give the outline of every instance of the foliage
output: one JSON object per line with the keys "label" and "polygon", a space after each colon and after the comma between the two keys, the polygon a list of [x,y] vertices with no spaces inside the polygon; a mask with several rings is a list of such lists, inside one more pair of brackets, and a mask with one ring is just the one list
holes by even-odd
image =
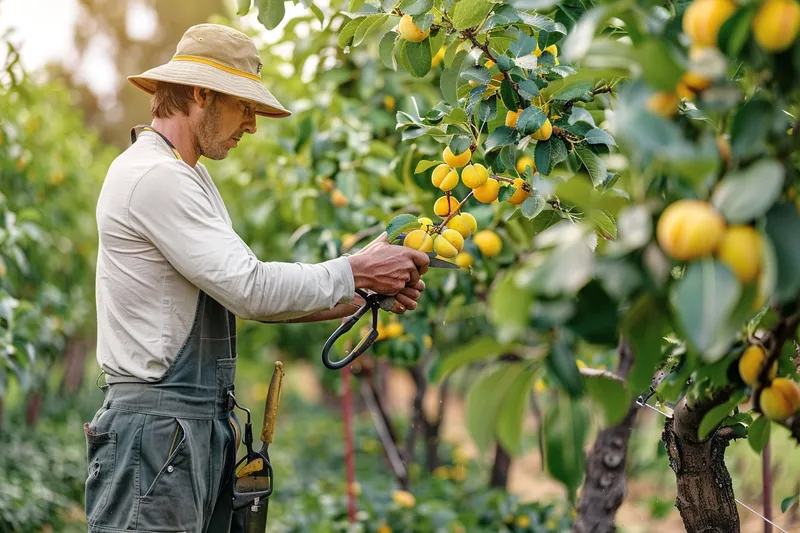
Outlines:
{"label": "foliage", "polygon": [[[724,424],[742,436],[758,417],[761,390],[771,385],[764,371],[756,386],[744,383],[735,368],[742,351],[750,343],[767,344],[769,361],[779,361],[779,374],[797,380],[792,339],[796,339],[800,262],[790,229],[798,225],[797,89],[800,76],[800,42],[789,32],[785,49],[766,48],[753,31],[751,5],[735,6],[708,35],[684,34],[694,26],[684,18],[689,3],[670,4],[667,9],[651,2],[581,4],[546,2],[498,4],[479,0],[406,2],[350,2],[347,22],[340,26],[337,44],[348,52],[367,47],[388,68],[439,87],[441,94],[430,103],[416,102],[395,117],[404,143],[437,154],[447,147],[456,155],[469,148],[472,162],[482,163],[503,186],[496,202],[478,203],[463,182],[445,195],[461,199],[459,209],[491,208],[488,227],[501,233],[508,257],[469,269],[480,289],[461,301],[483,305],[500,345],[486,350],[483,359],[447,348],[450,370],[469,363],[491,366],[498,355],[513,353],[527,373],[546,372],[549,382],[567,393],[568,403],[555,402],[544,420],[564,420],[564,414],[581,412],[584,401],[614,421],[634,397],[647,392],[656,369],[665,368],[668,377],[653,384],[661,401],[676,402],[681,398],[711,406],[697,429],[701,440]],[[470,415],[483,422],[469,426],[477,441],[487,443],[486,431],[518,450],[520,431],[509,431],[485,411],[524,413],[535,380],[515,392],[517,405],[501,403],[511,384],[491,369],[473,385],[481,400]],[[620,388],[611,380],[597,385],[598,373],[581,371],[576,361],[615,350],[622,337],[631,343],[637,362],[632,374]],[[586,433],[545,423],[545,456],[566,445],[582,449]],[[573,494],[582,476],[555,460],[549,472]],[[441,162],[437,156],[414,158],[416,173],[426,175]],[[521,182],[531,190],[523,205],[510,202]],[[414,211],[429,217],[431,202],[412,198]],[[732,236],[743,225],[758,249]],[[487,331],[477,330],[465,340],[464,353]],[[754,409],[741,414],[737,405],[750,395]],[[667,208],[683,209],[675,222],[668,221]],[[796,409],[768,411],[771,416],[791,416]],[[274,14],[264,23],[269,27],[282,18]],[[434,225],[434,234],[448,222],[449,216]],[[401,22],[410,15],[416,30]],[[525,154],[534,164],[518,165]]]}
{"label": "foliage", "polygon": [[7,42],[9,53],[6,68],[0,75],[3,89],[0,93],[0,226],[0,399],[4,396],[9,376],[18,380],[25,390],[39,388],[51,365],[62,354],[68,337],[86,338],[94,336],[94,264],[97,244],[94,217],[94,202],[107,167],[115,151],[102,145],[84,126],[82,116],[71,109],[69,92],[56,83],[40,84],[30,79],[19,67],[13,45]]}

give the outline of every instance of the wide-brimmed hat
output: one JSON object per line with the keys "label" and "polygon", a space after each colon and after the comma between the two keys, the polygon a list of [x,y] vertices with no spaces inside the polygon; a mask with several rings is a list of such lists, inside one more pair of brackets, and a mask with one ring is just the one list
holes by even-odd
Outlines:
{"label": "wide-brimmed hat", "polygon": [[134,85],[150,94],[154,94],[158,81],[206,88],[254,102],[256,106],[256,114],[267,117],[282,118],[292,115],[264,86],[260,77],[262,65],[260,56],[254,42],[245,34],[227,26],[216,24],[199,24],[189,28],[184,34],[177,47],[175,54],[168,63],[151,69],[139,75],[126,78]]}

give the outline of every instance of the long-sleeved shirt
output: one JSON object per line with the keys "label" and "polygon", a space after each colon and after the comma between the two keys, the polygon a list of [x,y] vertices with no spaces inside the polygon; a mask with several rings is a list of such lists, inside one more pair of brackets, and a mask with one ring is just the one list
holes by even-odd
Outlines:
{"label": "long-sleeved shirt", "polygon": [[353,274],[349,261],[343,257],[315,264],[260,261],[234,230],[222,198],[206,168],[199,161],[194,168],[177,159],[165,141],[155,133],[144,130],[135,143],[116,158],[110,167],[99,195],[96,212],[99,235],[99,244],[96,281],[97,327],[97,359],[109,382],[158,380],[170,366],[191,329],[200,289],[242,319],[277,321],[300,317],[353,300],[355,291]]}

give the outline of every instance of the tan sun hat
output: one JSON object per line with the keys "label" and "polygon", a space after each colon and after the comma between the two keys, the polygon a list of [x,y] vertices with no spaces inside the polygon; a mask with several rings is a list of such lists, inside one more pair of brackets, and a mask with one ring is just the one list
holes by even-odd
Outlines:
{"label": "tan sun hat", "polygon": [[245,34],[227,26],[215,24],[199,24],[189,28],[184,34],[177,47],[176,53],[168,63],[151,69],[137,76],[131,76],[127,78],[131,83],[148,93],[153,94],[159,81],[206,88],[248,100],[256,103],[256,114],[267,117],[278,118],[288,117],[292,114],[263,86],[260,75],[262,66],[260,55],[253,41]]}

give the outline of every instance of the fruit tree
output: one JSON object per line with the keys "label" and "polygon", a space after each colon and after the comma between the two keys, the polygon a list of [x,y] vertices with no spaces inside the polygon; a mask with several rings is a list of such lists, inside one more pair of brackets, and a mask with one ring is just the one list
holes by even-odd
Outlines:
{"label": "fruit tree", "polygon": [[[789,431],[800,443],[800,388],[797,368],[800,315],[800,233],[798,101],[800,82],[800,5],[794,0],[700,0],[664,4],[647,0],[605,3],[540,0],[373,1],[352,0],[338,32],[338,44],[347,51],[366,46],[389,68],[419,80],[437,76],[440,101],[423,110],[413,101],[395,116],[404,141],[418,146],[415,173],[428,175],[436,199],[387,216],[384,222],[392,243],[435,252],[468,268],[475,286],[487,288],[485,301],[492,337],[473,336],[471,347],[440,356],[429,370],[434,381],[463,364],[483,364],[484,370],[469,393],[479,422],[470,428],[478,441],[496,438],[512,452],[519,444],[524,410],[539,375],[556,388],[557,399],[544,415],[542,431],[547,471],[566,486],[578,509],[576,531],[612,530],[614,512],[623,498],[626,443],[638,407],[652,397],[670,412],[663,434],[678,487],[676,503],[688,531],[739,531],[739,519],[723,452],[732,439],[746,438],[759,454],[773,431]],[[258,0],[259,20],[270,30],[284,18],[282,1]],[[578,367],[577,354],[616,355],[614,371]],[[606,424],[584,461],[589,412],[602,412]],[[251,2],[243,0],[240,13],[248,12]]]}

